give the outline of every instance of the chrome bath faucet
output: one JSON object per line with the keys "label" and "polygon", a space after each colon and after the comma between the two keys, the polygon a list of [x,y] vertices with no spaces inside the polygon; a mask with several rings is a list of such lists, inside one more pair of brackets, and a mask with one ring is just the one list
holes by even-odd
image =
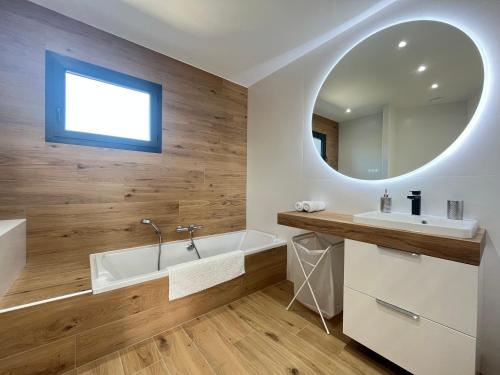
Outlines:
{"label": "chrome bath faucet", "polygon": [[199,260],[200,259],[201,259],[200,255],[196,246],[193,239],[193,232],[195,231],[203,228],[203,226],[201,225],[190,224],[188,227],[184,227],[180,225],[176,227],[176,232],[179,233],[185,232],[189,232],[189,235],[190,243],[187,247],[187,250],[192,251],[190,250],[195,250]]}

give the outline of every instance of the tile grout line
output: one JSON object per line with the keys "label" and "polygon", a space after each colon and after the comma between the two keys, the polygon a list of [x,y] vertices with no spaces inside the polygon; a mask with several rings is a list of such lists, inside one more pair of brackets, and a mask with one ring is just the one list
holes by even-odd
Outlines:
{"label": "tile grout line", "polygon": [[209,362],[205,356],[199,348],[194,339],[191,338],[186,331],[182,325],[180,328],[185,335],[190,339],[194,347],[201,357],[205,362],[214,375],[217,374],[217,373],[213,367]]}
{"label": "tile grout line", "polygon": [[[150,338],[144,340],[138,343],[134,344],[122,349],[118,350],[114,352],[107,355],[110,355],[114,353],[118,353],[122,366],[124,375],[128,375],[125,370],[125,368],[122,357],[121,352],[124,351],[128,350],[132,347],[138,345],[145,342],[149,340],[151,340],[154,348],[155,353],[157,354],[159,359],[158,360],[139,370],[135,371],[131,374],[129,375],[135,375],[148,368],[162,361],[162,356],[158,348],[154,339],[154,337],[150,337]],[[139,356],[137,352],[135,353]]]}
{"label": "tile grout line", "polygon": [[76,334],[74,337],[74,365],[73,369],[75,370],[75,375],[77,375],[77,351],[76,344],[77,346]]}
{"label": "tile grout line", "polygon": [[125,370],[124,363],[123,365],[122,357],[120,351],[122,350],[118,350],[118,352],[117,350],[118,356],[120,363],[123,375],[126,375]]}
{"label": "tile grout line", "polygon": [[160,351],[156,342],[157,341],[153,339],[153,343],[156,350],[159,355],[160,359],[159,363],[160,362],[161,362],[167,371],[168,374],[170,375],[171,373],[171,372],[166,363],[163,357],[163,356]]}

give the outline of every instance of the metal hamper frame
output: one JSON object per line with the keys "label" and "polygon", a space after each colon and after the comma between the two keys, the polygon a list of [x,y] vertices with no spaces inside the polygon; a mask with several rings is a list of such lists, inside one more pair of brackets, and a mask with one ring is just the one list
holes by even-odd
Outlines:
{"label": "metal hamper frame", "polygon": [[[307,233],[292,237],[292,247],[293,249],[305,279],[295,294],[293,298],[289,304],[286,308],[288,311],[302,290],[305,285],[307,284],[311,293],[318,312],[324,327],[327,334],[331,334],[329,330],[318,303],[312,287],[309,281],[314,272],[325,256],[327,254],[333,249],[333,247],[342,242],[342,241],[334,244],[330,244],[325,250],[313,250],[316,251],[321,251],[323,252],[317,262],[314,264],[301,259],[298,253],[296,246],[296,240],[301,239],[299,238],[311,235],[311,233]],[[306,273],[303,263],[305,263],[313,267],[309,274]],[[322,242],[318,235],[315,232],[314,234],[320,243]]]}

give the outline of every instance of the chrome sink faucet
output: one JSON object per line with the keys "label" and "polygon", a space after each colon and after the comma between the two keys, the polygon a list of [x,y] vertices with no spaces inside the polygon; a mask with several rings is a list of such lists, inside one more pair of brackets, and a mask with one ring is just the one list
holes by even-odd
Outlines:
{"label": "chrome sink faucet", "polygon": [[193,238],[193,232],[195,231],[203,228],[203,226],[201,225],[190,224],[188,227],[184,227],[180,225],[176,227],[176,232],[178,233],[185,232],[189,232],[189,234],[190,244],[185,248],[190,251],[194,249],[195,250],[199,260],[201,257],[195,244]]}
{"label": "chrome sink faucet", "polygon": [[409,192],[413,195],[410,195],[406,197],[412,201],[411,206],[412,215],[421,215],[421,191],[411,191]]}
{"label": "chrome sink faucet", "polygon": [[150,219],[142,219],[141,222],[142,224],[149,225],[152,227],[156,234],[158,239],[158,252],[157,269],[159,272],[160,268],[161,253],[162,239],[162,235],[160,230],[158,226]]}

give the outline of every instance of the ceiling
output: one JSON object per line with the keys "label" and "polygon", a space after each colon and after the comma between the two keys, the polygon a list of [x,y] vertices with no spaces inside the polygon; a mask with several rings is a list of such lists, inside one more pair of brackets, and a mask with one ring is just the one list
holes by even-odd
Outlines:
{"label": "ceiling", "polygon": [[340,33],[390,4],[396,0],[104,0],[31,0],[35,3],[164,54],[245,86],[249,86]]}
{"label": "ceiling", "polygon": [[[335,67],[323,85],[314,112],[337,121],[343,121],[381,112],[384,105],[389,104],[399,108],[411,108],[434,104],[468,100],[480,95],[484,75],[482,61],[478,50],[473,41],[459,29],[443,23],[428,21],[416,21],[396,25],[373,35],[352,49]],[[416,72],[421,64],[427,65],[427,70],[421,73]],[[408,41],[405,48],[398,48],[398,43],[402,40]],[[436,81],[440,86],[432,91],[431,86]],[[351,113],[346,113],[346,108],[351,108]]]}

